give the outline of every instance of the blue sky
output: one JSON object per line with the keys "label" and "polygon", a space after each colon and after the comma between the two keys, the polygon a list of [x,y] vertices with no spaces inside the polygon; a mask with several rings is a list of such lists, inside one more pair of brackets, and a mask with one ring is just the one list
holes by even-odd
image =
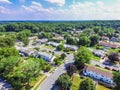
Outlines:
{"label": "blue sky", "polygon": [[119,6],[120,0],[0,0],[0,20],[120,20],[120,4]]}

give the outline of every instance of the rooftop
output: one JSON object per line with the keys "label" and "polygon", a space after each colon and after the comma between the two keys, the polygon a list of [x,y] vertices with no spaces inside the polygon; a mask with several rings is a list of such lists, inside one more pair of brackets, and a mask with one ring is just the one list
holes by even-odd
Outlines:
{"label": "rooftop", "polygon": [[105,71],[95,67],[96,66],[90,66],[86,65],[83,70],[83,71],[87,71],[86,70],[94,72],[101,75],[106,77],[113,78],[113,74],[107,71]]}

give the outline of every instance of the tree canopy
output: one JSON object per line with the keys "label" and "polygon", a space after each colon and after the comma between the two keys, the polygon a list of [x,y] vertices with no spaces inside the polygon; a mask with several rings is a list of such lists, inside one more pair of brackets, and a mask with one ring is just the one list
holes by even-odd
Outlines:
{"label": "tree canopy", "polygon": [[94,81],[92,79],[88,78],[87,78],[81,82],[80,85],[79,90],[96,90]]}
{"label": "tree canopy", "polygon": [[67,74],[63,74],[61,75],[60,75],[56,82],[57,86],[61,87],[62,88],[64,89],[62,90],[69,90],[72,84],[72,83],[69,76]]}
{"label": "tree canopy", "polygon": [[75,57],[75,63],[74,61],[75,65],[79,68],[82,68],[85,64],[86,63],[90,63],[90,62],[92,55],[91,51],[89,51],[86,47],[82,46],[78,49],[77,54],[76,52],[74,59]]}

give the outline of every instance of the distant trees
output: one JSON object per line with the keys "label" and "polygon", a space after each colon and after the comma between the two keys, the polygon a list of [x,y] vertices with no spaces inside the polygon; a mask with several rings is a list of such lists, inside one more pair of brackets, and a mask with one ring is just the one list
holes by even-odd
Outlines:
{"label": "distant trees", "polygon": [[64,90],[70,90],[72,83],[69,76],[67,74],[64,74],[60,75],[56,82],[57,86],[58,86]]}
{"label": "distant trees", "polygon": [[3,25],[0,25],[0,32],[5,32],[6,31]]}
{"label": "distant trees", "polygon": [[93,80],[89,78],[87,78],[81,82],[80,85],[79,90],[96,90],[95,84]]}
{"label": "distant trees", "polygon": [[39,39],[44,38],[48,38],[48,39],[52,38],[52,34],[44,32],[42,32],[39,36],[38,34],[38,38],[41,38]]}
{"label": "distant trees", "polygon": [[120,88],[120,72],[117,72],[113,74],[114,76],[113,75],[113,80],[115,83],[116,84],[114,88],[112,89],[115,90],[119,90]]}
{"label": "distant trees", "polygon": [[86,63],[90,63],[90,62],[92,55],[91,51],[89,51],[86,47],[82,46],[78,49],[78,50],[74,57],[75,58],[75,62],[74,62],[78,69],[79,68],[83,68],[85,64]]}

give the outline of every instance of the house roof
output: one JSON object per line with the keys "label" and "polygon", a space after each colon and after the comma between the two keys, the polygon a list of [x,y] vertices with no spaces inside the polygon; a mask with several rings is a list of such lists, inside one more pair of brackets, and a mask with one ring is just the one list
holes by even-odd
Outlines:
{"label": "house roof", "polygon": [[113,74],[109,72],[99,69],[93,66],[90,66],[86,65],[83,70],[83,71],[87,71],[86,70],[94,72],[101,75],[109,78],[113,78]]}
{"label": "house roof", "polygon": [[112,43],[107,42],[103,42],[101,41],[100,40],[99,45],[102,45],[114,48],[119,48],[120,46],[120,45]]}

